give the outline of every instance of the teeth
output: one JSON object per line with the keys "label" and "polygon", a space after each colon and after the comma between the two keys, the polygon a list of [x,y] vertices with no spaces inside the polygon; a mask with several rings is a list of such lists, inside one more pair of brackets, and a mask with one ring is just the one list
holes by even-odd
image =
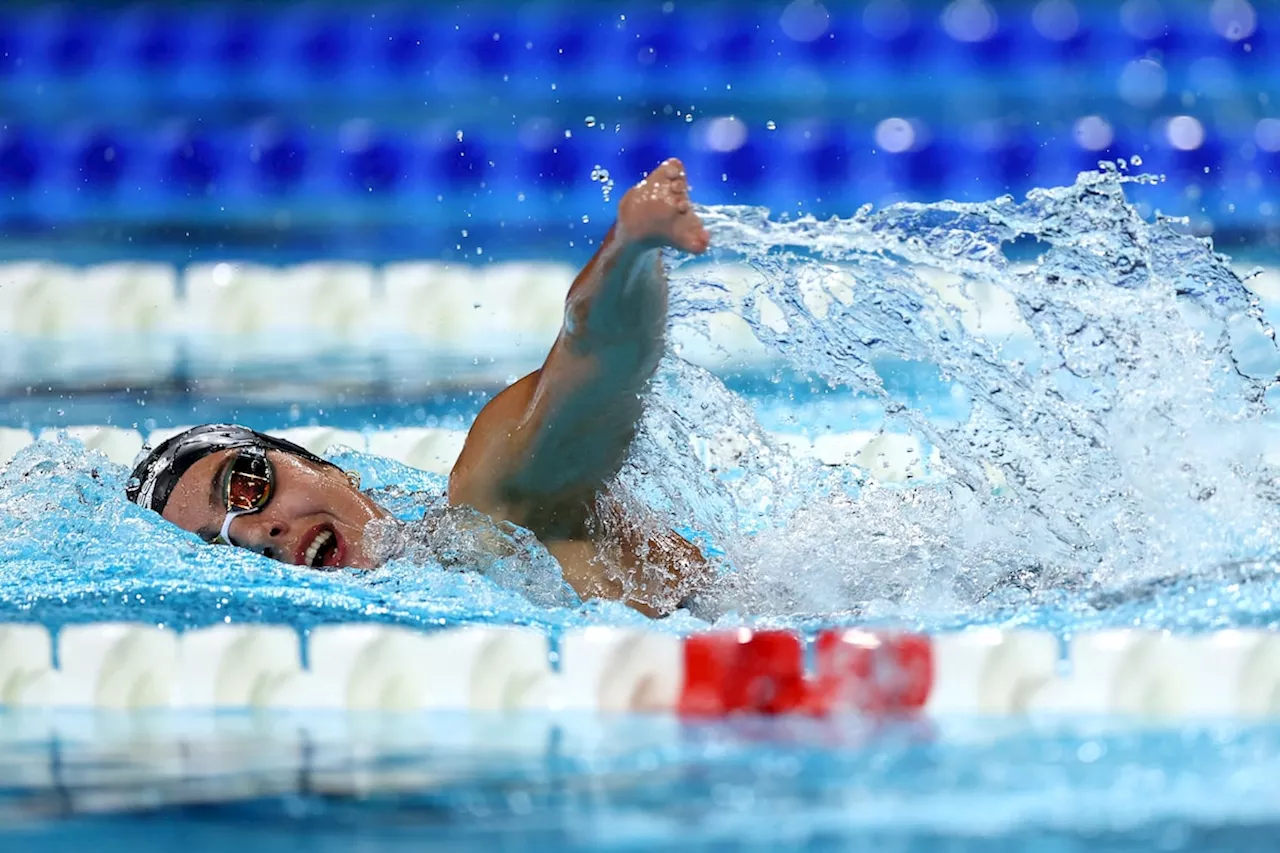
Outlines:
{"label": "teeth", "polygon": [[332,536],[330,531],[325,530],[319,533],[307,549],[304,556],[304,564],[308,567],[312,567],[317,554],[321,548],[325,545]]}

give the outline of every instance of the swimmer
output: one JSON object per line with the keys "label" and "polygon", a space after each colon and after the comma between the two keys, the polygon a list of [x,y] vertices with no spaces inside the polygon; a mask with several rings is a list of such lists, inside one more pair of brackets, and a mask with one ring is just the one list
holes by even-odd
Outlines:
{"label": "swimmer", "polygon": [[[669,158],[621,198],[614,226],[568,292],[562,330],[541,367],[502,391],[478,414],[448,481],[447,500],[531,531],[560,564],[564,579],[580,597],[619,600],[651,616],[663,616],[704,587],[710,572],[700,551],[672,530],[617,535],[617,531],[654,529],[651,524],[608,525],[600,515],[618,510],[606,500],[606,487],[622,465],[637,429],[649,382],[663,353],[668,301],[661,251],[668,248],[695,254],[706,252],[710,238],[691,205],[684,166]],[[231,425],[205,425],[175,436],[157,447],[136,467],[128,487],[128,498],[211,543],[233,544],[290,564],[321,568],[375,568],[378,561],[364,533],[367,525],[390,514],[359,489],[357,479],[297,445]],[[606,544],[601,529],[613,529],[615,540]]]}

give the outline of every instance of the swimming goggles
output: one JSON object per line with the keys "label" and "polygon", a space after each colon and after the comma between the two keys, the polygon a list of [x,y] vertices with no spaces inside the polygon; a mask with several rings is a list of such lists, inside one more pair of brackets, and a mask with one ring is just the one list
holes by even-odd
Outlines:
{"label": "swimming goggles", "polygon": [[230,536],[230,525],[235,518],[262,510],[269,502],[274,490],[274,468],[268,459],[264,448],[251,446],[240,449],[227,465],[223,474],[222,493],[227,512],[218,536],[213,540],[213,544],[235,545]]}

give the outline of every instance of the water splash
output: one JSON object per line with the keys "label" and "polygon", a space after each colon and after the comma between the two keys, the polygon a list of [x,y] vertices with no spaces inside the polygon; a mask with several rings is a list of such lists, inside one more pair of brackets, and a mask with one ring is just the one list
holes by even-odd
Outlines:
{"label": "water splash", "polygon": [[[686,262],[672,277],[677,323],[697,324],[715,310],[744,316],[756,338],[790,367],[881,401],[886,427],[916,434],[935,454],[935,484],[905,494],[863,490],[841,495],[810,474],[803,508],[787,511],[779,498],[798,489],[793,470],[773,467],[774,448],[743,464],[747,482],[776,480],[772,492],[725,484],[731,501],[747,507],[769,502],[779,509],[769,536],[726,523],[718,510],[706,522],[761,590],[750,609],[771,609],[788,600],[813,608],[816,590],[828,613],[885,598],[916,614],[923,608],[964,606],[1006,587],[1113,588],[1272,554],[1279,522],[1272,467],[1262,459],[1269,432],[1266,399],[1280,361],[1256,298],[1205,239],[1188,236],[1175,220],[1144,221],[1124,198],[1124,185],[1144,181],[1109,170],[1082,174],[1074,186],[1034,191],[1021,204],[1008,197],[981,204],[898,205],[846,219],[777,221],[758,208],[714,208],[703,211],[715,247],[710,264]],[[934,364],[968,401],[968,416],[949,423],[935,420],[885,385],[879,365],[890,360]],[[997,334],[985,328],[974,297],[992,291],[1004,294],[1014,314]],[[712,381],[703,377],[673,392],[664,419],[705,397]],[[748,285],[733,289],[717,273],[727,261],[747,265]],[[676,443],[649,442],[650,469],[681,453]],[[1009,256],[1030,243],[1036,256],[1015,264]],[[722,421],[731,432],[742,429],[732,416]]]}

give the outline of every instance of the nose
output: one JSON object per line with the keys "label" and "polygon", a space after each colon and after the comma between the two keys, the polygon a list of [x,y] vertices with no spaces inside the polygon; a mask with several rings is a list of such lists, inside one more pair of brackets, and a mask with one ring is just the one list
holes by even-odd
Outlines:
{"label": "nose", "polygon": [[236,545],[261,554],[269,558],[284,562],[289,562],[289,550],[285,543],[287,539],[289,530],[288,521],[272,513],[270,507],[264,511],[238,516],[232,521],[229,530],[232,540]]}

